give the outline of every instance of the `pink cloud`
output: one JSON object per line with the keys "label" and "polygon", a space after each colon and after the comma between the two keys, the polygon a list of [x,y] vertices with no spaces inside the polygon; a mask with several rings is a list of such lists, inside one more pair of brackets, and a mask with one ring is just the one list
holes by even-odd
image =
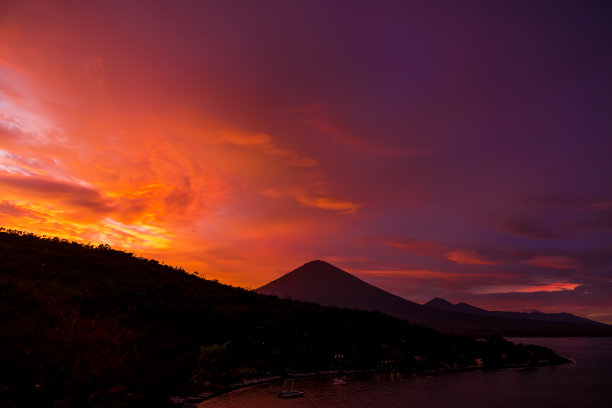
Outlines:
{"label": "pink cloud", "polygon": [[509,217],[502,221],[499,226],[501,230],[512,234],[536,240],[553,240],[566,238],[568,235],[568,231],[562,231],[544,225],[540,222],[528,217]]}

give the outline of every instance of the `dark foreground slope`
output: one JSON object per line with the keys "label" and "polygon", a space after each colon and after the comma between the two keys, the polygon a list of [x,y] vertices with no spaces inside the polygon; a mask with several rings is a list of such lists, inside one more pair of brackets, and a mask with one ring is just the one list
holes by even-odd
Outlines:
{"label": "dark foreground slope", "polygon": [[577,319],[546,320],[525,318],[520,314],[488,312],[482,309],[481,314],[464,307],[449,306],[440,301],[423,306],[397,296],[371,285],[352,275],[324,261],[312,261],[258,289],[262,293],[299,300],[316,302],[322,305],[380,311],[393,316],[450,333],[467,334],[479,336],[496,334],[506,336],[612,336],[612,326],[586,319]]}
{"label": "dark foreground slope", "polygon": [[227,384],[248,377],[327,369],[368,369],[414,371],[452,367],[461,369],[481,363],[486,367],[553,364],[565,362],[550,350],[541,347],[516,345],[496,337],[484,342],[465,337],[448,336],[379,313],[327,308],[313,304],[280,299],[198,278],[182,271],[103,246],[98,247],[84,246],[56,239],[42,239],[31,235],[0,232],[0,407],[164,406],[169,395],[186,394],[204,389],[221,389]]}

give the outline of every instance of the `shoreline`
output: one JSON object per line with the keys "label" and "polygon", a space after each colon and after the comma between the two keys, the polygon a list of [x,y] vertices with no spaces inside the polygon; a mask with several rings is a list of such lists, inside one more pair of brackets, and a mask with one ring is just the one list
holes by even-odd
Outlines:
{"label": "shoreline", "polygon": [[193,408],[205,401],[217,397],[228,394],[232,392],[253,387],[291,379],[304,378],[329,375],[330,376],[340,374],[359,374],[374,373],[377,371],[373,369],[371,370],[327,370],[315,372],[296,373],[285,376],[277,376],[263,377],[246,380],[230,385],[223,389],[214,391],[208,391],[184,397],[180,396],[176,396],[168,398],[169,406],[180,408]]}
{"label": "shoreline", "polygon": [[[358,374],[377,373],[375,369],[368,370],[327,370],[316,372],[297,373],[286,376],[275,376],[256,378],[229,385],[227,388],[215,391],[208,391],[184,397],[178,396],[168,398],[168,406],[176,408],[197,408],[198,405],[205,401],[237,391],[261,385],[271,384],[275,382],[298,378],[307,378],[321,376],[329,376],[341,374]],[[468,366],[459,368],[441,368],[419,372],[412,372],[402,373],[398,371],[393,371],[390,373],[398,373],[408,375],[424,376],[434,374],[457,373],[481,370],[491,370],[537,368],[556,366],[568,364],[575,364],[575,361],[561,357],[564,361],[555,363],[541,364],[535,365],[531,364],[511,364],[499,367]]]}

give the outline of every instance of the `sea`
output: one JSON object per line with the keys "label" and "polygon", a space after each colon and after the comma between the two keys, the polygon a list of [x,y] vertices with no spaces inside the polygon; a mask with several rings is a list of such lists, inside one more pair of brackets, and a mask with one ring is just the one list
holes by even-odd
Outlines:
{"label": "sea", "polygon": [[[612,408],[612,338],[510,338],[515,343],[536,344],[552,348],[560,355],[573,361],[566,365],[534,368],[484,370],[428,375],[405,375],[349,374],[345,385],[334,385],[332,375],[313,376],[282,382],[259,385],[241,389],[202,402],[198,408],[268,408],[272,407],[293,408],[400,408],[417,407],[421,408],[478,407],[510,408],[585,407]],[[291,399],[278,399],[279,392],[289,387],[293,387],[305,393],[303,397]]]}

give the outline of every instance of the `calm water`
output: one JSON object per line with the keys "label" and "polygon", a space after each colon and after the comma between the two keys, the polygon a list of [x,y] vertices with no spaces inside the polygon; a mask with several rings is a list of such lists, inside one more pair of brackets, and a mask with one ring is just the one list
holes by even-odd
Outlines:
{"label": "calm water", "polygon": [[280,407],[323,408],[346,407],[355,408],[378,407],[390,408],[401,407],[439,408],[480,406],[497,408],[514,407],[526,408],[565,407],[612,407],[612,338],[549,338],[531,339],[513,339],[513,341],[549,346],[566,358],[573,359],[574,363],[561,366],[526,369],[508,369],[489,371],[475,371],[460,373],[447,373],[430,376],[404,376],[399,378],[379,377],[373,374],[351,376],[345,386],[332,385],[332,377],[307,378],[295,380],[295,388],[306,393],[303,398],[285,400],[277,398],[278,393],[287,386],[280,383],[257,386],[240,390],[203,402],[198,408],[259,408]]}

